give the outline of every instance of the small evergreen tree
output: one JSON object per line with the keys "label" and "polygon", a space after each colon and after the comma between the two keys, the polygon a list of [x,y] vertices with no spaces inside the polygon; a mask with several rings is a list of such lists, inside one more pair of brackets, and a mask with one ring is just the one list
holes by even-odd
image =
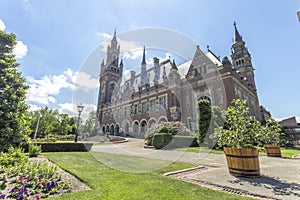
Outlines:
{"label": "small evergreen tree", "polygon": [[13,50],[16,44],[16,36],[13,34],[9,34],[5,32],[0,30],[0,103],[0,151],[6,151],[11,146],[16,147],[22,145],[27,142],[29,130],[29,125],[28,114],[27,110],[28,108],[25,102],[27,85],[25,84],[25,80],[22,76],[18,69],[19,64],[17,62],[13,53]]}
{"label": "small evergreen tree", "polygon": [[207,134],[209,129],[211,118],[211,108],[210,103],[209,101],[205,99],[202,99],[198,101],[198,112],[198,126],[197,139],[200,146],[202,145]]}
{"label": "small evergreen tree", "polygon": [[198,111],[199,109],[198,116],[198,127],[197,138],[199,145],[203,145],[204,142],[206,146],[211,148],[215,146],[213,142],[213,137],[212,135],[216,127],[217,128],[222,127],[224,124],[224,119],[223,114],[220,108],[216,106],[211,106],[209,101],[204,99],[202,99],[198,101]]}

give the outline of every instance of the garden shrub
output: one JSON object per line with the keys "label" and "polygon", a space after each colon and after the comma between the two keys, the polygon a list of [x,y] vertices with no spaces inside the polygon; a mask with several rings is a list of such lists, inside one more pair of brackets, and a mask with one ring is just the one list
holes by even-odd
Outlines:
{"label": "garden shrub", "polygon": [[19,148],[15,148],[12,147],[8,148],[8,152],[4,153],[1,152],[0,157],[0,165],[4,167],[8,167],[17,165],[18,164],[26,163],[29,160],[27,156],[25,155],[23,150]]}
{"label": "garden shrub", "polygon": [[152,145],[157,149],[160,149],[164,147],[169,144],[172,140],[172,135],[168,133],[156,133],[158,134],[154,134],[152,141]]}
{"label": "garden shrub", "polygon": [[159,133],[169,133],[169,128],[166,126],[162,126],[159,131]]}
{"label": "garden shrub", "polygon": [[[158,123],[152,124],[150,128],[148,129],[147,130],[144,136],[145,141],[145,145],[151,146],[152,145],[152,141],[154,134],[159,133],[161,130],[162,132],[164,131],[171,134],[172,135],[191,136],[194,136],[195,134],[190,130],[181,122],[160,122],[162,123]],[[169,129],[168,130],[168,131],[165,130]],[[165,127],[167,128],[164,128]]]}
{"label": "garden shrub", "polygon": [[41,154],[42,150],[41,151],[41,146],[39,145],[30,143],[28,146],[28,149],[29,157],[36,157]]}
{"label": "garden shrub", "polygon": [[79,143],[71,142],[59,142],[51,143],[41,142],[37,142],[33,144],[40,145],[41,145],[42,152],[67,152],[74,151],[72,152],[81,151],[79,152],[86,151],[90,151],[93,144],[94,143],[83,143],[77,142]]}

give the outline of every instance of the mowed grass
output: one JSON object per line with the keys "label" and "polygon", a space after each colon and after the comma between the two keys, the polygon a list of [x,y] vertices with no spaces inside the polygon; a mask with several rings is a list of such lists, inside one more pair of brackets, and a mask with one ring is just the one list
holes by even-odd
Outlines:
{"label": "mowed grass", "polygon": [[[199,152],[205,153],[209,153],[224,154],[224,151],[221,149],[210,149],[203,147],[191,147],[187,148],[179,148],[175,150],[184,151],[200,153]],[[281,148],[281,152],[283,157],[286,157],[291,158],[293,155],[300,154],[300,148]],[[259,153],[261,155],[266,155],[262,147]]]}
{"label": "mowed grass", "polygon": [[[195,167],[193,165],[184,163],[171,163],[164,161],[127,156],[116,155],[101,153],[77,152],[65,152],[63,153],[44,153],[45,156],[67,171],[73,174],[83,181],[92,188],[91,190],[76,192],[77,193],[64,194],[53,198],[56,199],[119,199],[126,199],[130,200],[137,199],[153,199],[157,200],[162,199],[183,199],[185,200],[192,199],[252,199],[228,193],[213,190],[189,183],[163,176],[163,173],[191,167]],[[103,161],[112,166],[122,165],[129,166],[125,169],[132,168],[140,169],[148,165],[153,165],[153,169],[158,167],[158,170],[141,173],[133,173],[117,170],[101,163],[97,160]],[[167,166],[163,168],[159,168],[159,167]],[[147,170],[151,170],[148,166]]]}
{"label": "mowed grass", "polygon": [[293,155],[300,154],[300,148],[281,148],[281,152],[283,157],[292,157]]}

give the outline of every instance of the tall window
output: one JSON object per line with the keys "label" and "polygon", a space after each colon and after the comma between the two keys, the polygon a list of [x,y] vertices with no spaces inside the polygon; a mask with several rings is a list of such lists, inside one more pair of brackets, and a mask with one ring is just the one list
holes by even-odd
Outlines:
{"label": "tall window", "polygon": [[161,110],[165,110],[166,108],[166,97],[164,96],[165,97],[160,97],[159,100],[159,109]]}
{"label": "tall window", "polygon": [[155,111],[156,109],[156,100],[154,99],[150,101],[150,111]]}
{"label": "tall window", "polygon": [[134,105],[134,114],[137,114],[138,112],[138,104]]}
{"label": "tall window", "polygon": [[142,113],[146,113],[148,110],[148,103],[147,102],[143,102],[142,105]]}

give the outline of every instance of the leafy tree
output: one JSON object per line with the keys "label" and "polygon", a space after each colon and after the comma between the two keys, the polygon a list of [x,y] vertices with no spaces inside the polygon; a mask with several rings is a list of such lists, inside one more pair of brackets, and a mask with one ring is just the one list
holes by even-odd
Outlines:
{"label": "leafy tree", "polygon": [[29,130],[29,124],[27,111],[28,107],[25,103],[26,93],[28,87],[25,83],[25,79],[23,78],[21,73],[18,69],[19,64],[17,62],[13,53],[13,50],[16,44],[16,37],[13,33],[9,34],[5,32],[0,30],[0,103],[0,151],[5,151],[11,146],[16,147],[27,143]]}
{"label": "leafy tree", "polygon": [[65,135],[69,134],[72,130],[72,127],[74,123],[72,118],[71,118],[66,114],[59,114],[58,110],[52,109],[48,109],[50,108],[46,107],[39,110],[30,113],[31,123],[31,129],[34,133],[38,122],[39,115],[42,115],[41,116],[38,128],[38,132],[37,137],[44,138],[42,137],[47,137],[55,135]]}
{"label": "leafy tree", "polygon": [[96,117],[96,113],[95,111],[91,111],[89,114],[88,119],[86,119],[84,124],[83,124],[80,133],[81,131],[81,135],[88,136],[93,136],[97,134],[96,127],[97,118]]}

